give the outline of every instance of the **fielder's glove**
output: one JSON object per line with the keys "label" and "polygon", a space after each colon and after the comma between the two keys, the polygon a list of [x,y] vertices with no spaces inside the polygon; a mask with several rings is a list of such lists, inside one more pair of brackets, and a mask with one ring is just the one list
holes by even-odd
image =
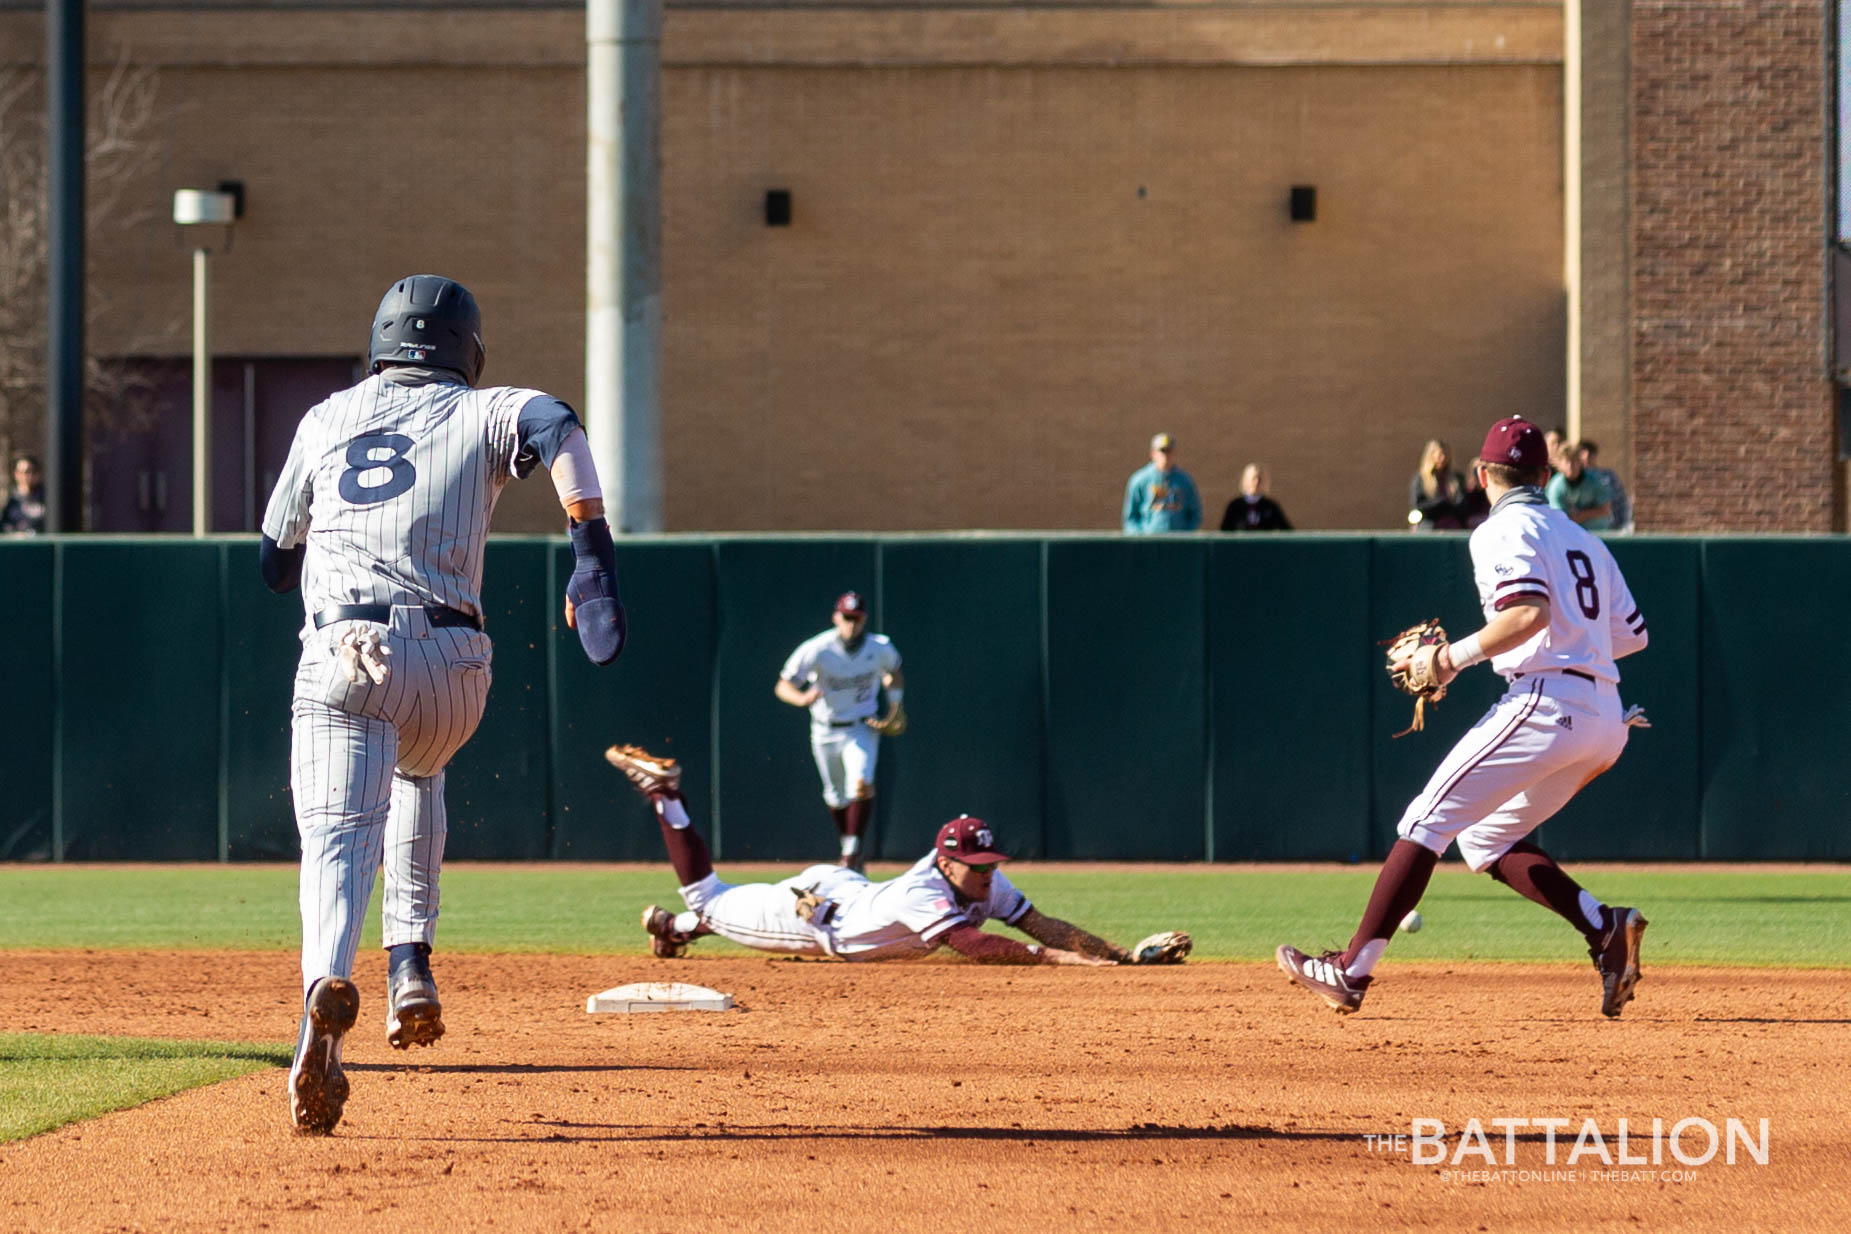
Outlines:
{"label": "fielder's glove", "polygon": [[886,716],[868,720],[868,727],[882,737],[896,737],[907,731],[907,717],[902,705],[896,703]]}
{"label": "fielder's glove", "polygon": [[343,634],[337,645],[337,657],[346,680],[351,684],[359,684],[365,676],[376,685],[383,685],[389,678],[391,667],[384,662],[390,655],[390,648],[383,643],[378,629],[356,627]]}
{"label": "fielder's glove", "polygon": [[1193,942],[1188,932],[1168,931],[1151,935],[1137,943],[1131,950],[1130,963],[1137,965],[1180,964],[1192,950]]}
{"label": "fielder's glove", "polygon": [[1429,700],[1436,703],[1445,697],[1446,685],[1439,678],[1436,656],[1440,647],[1447,642],[1446,634],[1438,619],[1430,619],[1402,632],[1387,643],[1387,669],[1392,684],[1399,690],[1416,698],[1413,720],[1409,728],[1393,735],[1397,738],[1424,729],[1424,707]]}
{"label": "fielder's glove", "polygon": [[812,889],[793,886],[791,889],[796,899],[795,911],[800,918],[818,928],[825,928],[833,919],[837,906],[834,901],[823,898]]}

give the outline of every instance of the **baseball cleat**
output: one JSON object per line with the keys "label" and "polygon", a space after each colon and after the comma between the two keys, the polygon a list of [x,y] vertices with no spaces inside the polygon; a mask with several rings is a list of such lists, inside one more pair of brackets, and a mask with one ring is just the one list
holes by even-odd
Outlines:
{"label": "baseball cleat", "polygon": [[674,930],[674,914],[654,904],[643,909],[641,921],[643,929],[650,935],[652,952],[657,958],[668,959],[683,956],[692,940],[691,935]]}
{"label": "baseball cleat", "polygon": [[360,998],[352,981],[330,976],[318,979],[310,988],[289,1079],[292,1119],[298,1133],[329,1135],[342,1116],[350,1088],[341,1066],[341,1041],[356,1021]]}
{"label": "baseball cleat", "polygon": [[634,745],[616,745],[606,750],[605,759],[623,773],[638,790],[647,796],[663,794],[674,795],[678,793],[682,770],[678,762],[671,758],[660,758]]}
{"label": "baseball cleat", "polygon": [[1608,1018],[1617,1018],[1626,1003],[1633,999],[1635,987],[1641,976],[1640,953],[1642,934],[1648,923],[1640,911],[1634,908],[1611,906],[1607,909],[1610,923],[1600,943],[1590,948],[1590,954],[1602,980],[1603,994],[1601,1010]]}
{"label": "baseball cleat", "polygon": [[1339,1014],[1350,1014],[1359,1009],[1369,982],[1369,978],[1351,978],[1344,970],[1341,960],[1342,952],[1333,950],[1314,957],[1289,946],[1281,945],[1276,952],[1276,961],[1280,969],[1295,983],[1324,999]]}
{"label": "baseball cleat", "polygon": [[429,946],[424,944],[409,944],[392,948],[389,972],[389,1008],[387,1034],[389,1044],[396,1049],[434,1045],[444,1034],[441,1005],[429,963]]}

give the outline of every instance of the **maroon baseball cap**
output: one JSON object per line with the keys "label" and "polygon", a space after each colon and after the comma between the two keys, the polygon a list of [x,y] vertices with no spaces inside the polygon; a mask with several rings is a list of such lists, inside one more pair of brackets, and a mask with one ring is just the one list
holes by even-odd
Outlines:
{"label": "maroon baseball cap", "polygon": [[994,837],[987,822],[964,814],[941,826],[934,850],[965,864],[979,864],[1006,861],[1011,858],[996,849]]}
{"label": "maroon baseball cap", "polygon": [[1479,456],[1479,461],[1526,469],[1542,468],[1549,465],[1549,454],[1543,432],[1537,425],[1519,416],[1513,416],[1499,420],[1490,428]]}
{"label": "maroon baseball cap", "polygon": [[867,614],[866,606],[858,593],[851,591],[843,594],[837,599],[834,608],[834,612],[854,617],[866,618]]}

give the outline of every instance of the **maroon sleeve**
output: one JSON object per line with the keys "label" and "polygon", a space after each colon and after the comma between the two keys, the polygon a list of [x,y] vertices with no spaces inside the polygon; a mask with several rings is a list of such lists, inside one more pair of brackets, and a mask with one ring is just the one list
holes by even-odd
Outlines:
{"label": "maroon sleeve", "polygon": [[954,927],[943,935],[943,940],[959,953],[978,961],[988,963],[1036,964],[1040,962],[1040,950],[999,935],[987,933],[976,927],[966,924]]}

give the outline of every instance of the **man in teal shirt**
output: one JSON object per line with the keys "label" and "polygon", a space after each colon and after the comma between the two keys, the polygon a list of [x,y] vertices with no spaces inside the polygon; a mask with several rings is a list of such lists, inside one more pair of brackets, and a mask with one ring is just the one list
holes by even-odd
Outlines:
{"label": "man in teal shirt", "polygon": [[1605,474],[1585,467],[1579,442],[1563,446],[1552,461],[1556,471],[1548,483],[1546,494],[1550,505],[1562,510],[1585,530],[1593,532],[1611,531],[1615,525],[1612,515],[1613,488]]}
{"label": "man in teal shirt", "polygon": [[1133,474],[1127,484],[1122,514],[1122,528],[1128,535],[1178,531],[1191,532],[1197,530],[1201,522],[1201,505],[1196,486],[1190,476],[1174,464],[1175,443],[1169,433],[1158,433],[1151,441],[1151,463]]}

